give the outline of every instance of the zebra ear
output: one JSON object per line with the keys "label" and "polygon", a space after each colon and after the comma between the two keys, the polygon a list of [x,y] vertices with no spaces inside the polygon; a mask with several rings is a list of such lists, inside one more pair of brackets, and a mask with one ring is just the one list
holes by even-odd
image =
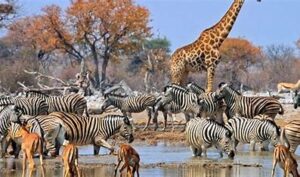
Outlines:
{"label": "zebra ear", "polygon": [[204,100],[199,98],[198,97],[197,102],[199,105],[200,105],[204,103]]}
{"label": "zebra ear", "polygon": [[226,137],[231,137],[232,135],[233,134],[229,131],[228,131],[225,133]]}
{"label": "zebra ear", "polygon": [[219,89],[224,88],[227,84],[224,82],[220,82],[222,83],[219,83],[218,87]]}
{"label": "zebra ear", "polygon": [[104,99],[107,99],[109,95],[107,94],[109,93],[105,93],[104,95]]}
{"label": "zebra ear", "polygon": [[128,125],[130,124],[129,118],[127,117],[128,116],[124,117],[124,123]]}
{"label": "zebra ear", "polygon": [[163,92],[165,93],[166,91],[170,86],[168,85],[163,88]]}

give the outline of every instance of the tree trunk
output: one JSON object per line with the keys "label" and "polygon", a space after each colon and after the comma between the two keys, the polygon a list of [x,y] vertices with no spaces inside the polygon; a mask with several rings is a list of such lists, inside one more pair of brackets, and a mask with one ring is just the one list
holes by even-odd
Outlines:
{"label": "tree trunk", "polygon": [[99,71],[99,64],[98,57],[95,46],[94,45],[91,49],[93,57],[94,65],[95,69],[94,70],[94,75],[93,84],[94,88],[99,88],[100,84]]}
{"label": "tree trunk", "polygon": [[150,91],[150,72],[148,69],[145,73],[144,80],[145,90],[148,94]]}
{"label": "tree trunk", "polygon": [[102,68],[101,74],[101,78],[100,85],[101,83],[100,87],[101,91],[104,91],[104,87],[106,79],[106,71],[108,64],[109,59],[108,55],[105,55],[103,59]]}

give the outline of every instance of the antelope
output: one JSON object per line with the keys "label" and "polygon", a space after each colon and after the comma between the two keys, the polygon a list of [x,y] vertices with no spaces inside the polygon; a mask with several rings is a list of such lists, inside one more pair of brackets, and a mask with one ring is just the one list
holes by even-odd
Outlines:
{"label": "antelope", "polygon": [[[120,177],[122,177],[122,172],[127,166],[127,176],[131,177],[135,177],[134,176],[135,171],[137,173],[137,177],[139,177],[139,165],[140,159],[139,155],[135,149],[129,145],[125,144],[121,144],[117,154],[116,154],[118,159],[118,163],[115,169],[115,173],[114,176],[116,177],[117,173],[117,171],[121,162],[123,161],[124,163],[120,170],[119,169],[120,174]],[[132,168],[132,169],[130,168],[131,166]]]}
{"label": "antelope", "polygon": [[300,176],[297,170],[297,166],[298,166],[297,162],[287,147],[283,145],[277,145],[275,149],[274,148],[273,160],[272,177],[274,177],[275,168],[278,161],[280,166],[284,171],[284,177],[288,177],[288,176],[290,172],[293,176],[294,177],[300,177]]}
{"label": "antelope", "polygon": [[66,144],[63,150],[62,156],[62,160],[64,164],[64,177],[66,177],[70,175],[71,177],[75,175],[76,172],[77,174],[77,176],[80,177],[80,173],[78,165],[78,148],[73,144]]}
{"label": "antelope", "polygon": [[22,140],[21,149],[23,152],[23,177],[25,176],[26,166],[26,162],[28,158],[29,161],[30,177],[32,176],[32,172],[34,168],[35,164],[33,158],[34,153],[38,153],[39,154],[40,162],[42,170],[42,174],[44,177],[43,158],[43,142],[41,137],[36,133],[30,133],[28,130],[30,126],[26,126],[28,125],[25,123],[23,124],[21,124],[21,126],[17,133],[18,135],[22,137]]}
{"label": "antelope", "polygon": [[298,82],[296,84],[292,83],[288,83],[282,82],[277,84],[278,93],[286,92],[288,91],[292,92],[290,91],[295,91],[300,89],[300,80],[298,80]]}

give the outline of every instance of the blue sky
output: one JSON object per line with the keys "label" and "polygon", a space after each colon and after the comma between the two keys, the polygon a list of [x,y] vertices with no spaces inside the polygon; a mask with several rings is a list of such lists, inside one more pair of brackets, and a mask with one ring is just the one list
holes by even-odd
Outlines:
{"label": "blue sky", "polygon": [[[151,15],[151,24],[154,34],[167,37],[171,43],[172,52],[177,48],[192,42],[197,38],[204,29],[213,25],[223,16],[229,7],[233,0],[136,0],[135,2],[140,5],[147,7],[150,11]],[[232,37],[243,37],[251,41],[256,45],[264,47],[273,44],[284,44],[294,47],[297,39],[300,39],[300,12],[300,0],[263,0],[259,3],[255,0],[245,0],[244,5],[232,30],[229,36]],[[66,8],[69,4],[69,0],[19,0],[19,2],[22,6],[22,14],[27,15],[38,14],[43,6],[51,4],[56,4]]]}

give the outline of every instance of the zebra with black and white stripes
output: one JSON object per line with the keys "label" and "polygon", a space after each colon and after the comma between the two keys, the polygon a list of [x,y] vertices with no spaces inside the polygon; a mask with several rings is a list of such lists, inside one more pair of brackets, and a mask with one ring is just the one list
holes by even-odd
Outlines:
{"label": "zebra with black and white stripes", "polygon": [[0,100],[0,106],[3,106],[14,105],[20,109],[21,111],[22,109],[23,114],[28,115],[33,115],[31,116],[38,115],[43,115],[48,114],[48,110],[49,106],[48,105],[43,99],[35,97],[36,98],[23,98],[15,97],[17,98],[9,97],[1,97]]}
{"label": "zebra with black and white stripes", "polygon": [[[6,119],[9,123],[9,126],[6,128],[9,129],[9,135],[10,136],[5,139],[16,144],[17,145],[21,145],[21,141],[19,137],[18,132],[20,128],[20,124],[22,124],[26,122],[27,125],[30,125],[29,131],[32,132],[39,134],[45,141],[45,145],[44,152],[47,154],[49,151],[52,157],[58,155],[59,149],[57,146],[61,147],[57,144],[57,141],[63,142],[64,138],[62,137],[64,136],[60,137],[58,135],[61,130],[61,126],[59,121],[47,118],[47,115],[42,115],[34,116],[24,115],[18,108],[14,107],[11,107],[13,108],[6,112]],[[15,156],[18,156],[19,147],[18,147],[14,150]],[[4,146],[4,151],[6,151],[7,146]],[[59,141],[58,138],[62,138]],[[13,122],[10,121],[12,120]]]}
{"label": "zebra with black and white stripes", "polygon": [[105,97],[106,97],[100,108],[100,113],[103,113],[109,106],[113,106],[119,109],[120,109],[124,116],[128,116],[133,124],[132,119],[131,113],[138,113],[147,110],[148,114],[148,116],[151,120],[151,115],[153,107],[156,101],[156,97],[155,96],[150,94],[146,94],[135,96],[124,96],[112,94],[106,94]]}
{"label": "zebra with black and white stripes", "polygon": [[198,95],[198,104],[199,104],[201,108],[201,112],[200,117],[206,118],[210,118],[221,124],[223,124],[227,122],[227,118],[223,117],[223,113],[225,112],[226,108],[226,106],[223,100],[215,101],[216,92],[213,92],[205,93],[205,90],[196,84],[194,83],[190,83],[187,85],[187,89],[192,92]]}
{"label": "zebra with black and white stripes", "polygon": [[175,84],[171,84],[173,85],[169,85],[165,86],[164,91],[164,96],[162,100],[163,104],[166,104],[172,101],[176,102],[174,103],[180,106],[181,110],[187,113],[190,113],[194,115],[199,115],[200,113],[200,108],[198,104],[198,96],[194,93],[190,92],[186,89],[185,88]]}
{"label": "zebra with black and white stripes", "polygon": [[164,119],[164,125],[163,132],[166,128],[167,124],[167,120],[168,114],[170,118],[171,116],[172,131],[174,131],[174,119],[173,114],[177,114],[182,112],[181,107],[178,105],[173,101],[170,102],[164,105],[162,101],[164,96],[158,96],[156,100],[156,102],[153,107],[153,115],[150,117],[148,117],[148,120],[146,125],[144,129],[144,130],[149,127],[150,121],[152,116],[153,120],[154,124],[155,122],[155,126],[154,130],[156,130],[158,127],[158,123],[157,119],[158,115],[158,111],[160,111],[163,113]]}
{"label": "zebra with black and white stripes", "polygon": [[280,139],[282,144],[287,144],[288,149],[289,147],[290,152],[295,153],[296,150],[300,143],[300,120],[293,120],[289,122],[281,129],[281,134]]}
{"label": "zebra with black and white stripes", "polygon": [[270,117],[274,120],[275,116],[279,113],[279,114],[283,114],[284,112],[282,105],[280,104],[278,100],[272,97],[249,97],[243,96],[238,92],[232,88],[228,84],[222,83],[219,85],[219,89],[217,95],[216,93],[215,99],[218,100],[224,99],[225,102],[227,106],[227,110],[226,113],[228,118],[230,118],[234,116],[235,115],[239,117],[252,118],[257,115],[262,114],[268,115]]}
{"label": "zebra with black and white stripes", "polygon": [[206,149],[212,147],[212,146],[216,147],[219,151],[220,156],[222,157],[224,151],[231,158],[233,158],[235,154],[234,151],[231,135],[232,135],[230,131],[225,127],[224,126],[219,124],[212,120],[208,119],[198,118],[197,118],[190,120],[187,124],[185,134],[188,144],[189,144],[194,156],[201,156],[202,152],[203,152],[205,156],[207,156],[206,151]]}
{"label": "zebra with black and white stripes", "polygon": [[29,91],[27,92],[26,93],[26,97],[29,98],[40,98],[46,101],[46,102],[49,106],[48,112],[50,113],[53,112],[61,112],[74,113],[79,115],[83,115],[84,111],[85,111],[86,116],[88,116],[87,106],[87,102],[83,95],[77,94],[72,94],[60,96],[50,96],[37,91]]}
{"label": "zebra with black and white stripes", "polygon": [[8,135],[9,129],[9,128],[11,125],[10,117],[13,106],[11,105],[3,108],[0,112],[0,133],[1,151],[1,157],[4,157],[8,144],[8,140],[7,142],[6,136]]}
{"label": "zebra with black and white stripes", "polygon": [[[43,129],[45,135],[45,142],[49,141],[49,136],[53,136],[52,139],[55,142],[50,142],[58,148],[66,142],[68,142],[79,145],[84,145],[93,144],[95,148],[94,151],[94,155],[98,154],[101,146],[105,147],[113,151],[113,147],[106,140],[113,135],[119,132],[121,136],[128,140],[129,144],[134,140],[132,132],[132,126],[128,118],[129,117],[117,115],[108,115],[104,117],[96,117],[92,116],[88,117],[84,116],[80,116],[73,114],[62,112],[55,112],[48,115],[43,119],[51,120],[53,123],[52,130],[47,130]],[[13,122],[17,122],[20,116],[16,115],[12,120]],[[43,121],[39,120],[41,127],[43,128]]]}
{"label": "zebra with black and white stripes", "polygon": [[249,144],[250,142],[250,150],[255,151],[255,147],[256,143],[258,143],[262,146],[260,150],[264,151],[264,150],[268,151],[269,150],[268,146],[271,141],[271,144],[275,146],[279,142],[279,138],[280,134],[279,128],[273,121],[260,118],[260,114],[251,119],[240,117],[234,117],[228,120],[228,124],[226,124],[226,126],[232,133],[235,140],[234,141],[234,147],[236,148],[238,144],[238,143]]}

